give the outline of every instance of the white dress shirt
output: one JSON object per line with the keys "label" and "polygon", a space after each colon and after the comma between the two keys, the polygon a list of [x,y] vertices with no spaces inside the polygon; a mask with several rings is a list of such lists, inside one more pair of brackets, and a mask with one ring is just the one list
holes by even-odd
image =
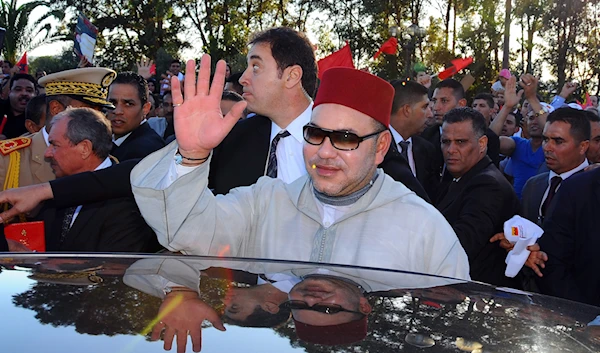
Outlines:
{"label": "white dress shirt", "polygon": [[[548,176],[548,185],[540,203],[538,213],[539,217],[543,214],[541,209],[549,193],[552,178],[556,176],[561,177],[562,181],[566,180],[574,174],[580,171],[589,166],[589,162],[586,158],[579,166],[575,168],[564,173],[558,174],[551,170]],[[562,183],[557,187],[557,192],[562,184]]]}
{"label": "white dress shirt", "polygon": [[[115,137],[113,134],[113,143],[118,146],[122,146],[120,145],[130,136],[133,131],[132,131],[127,134],[119,138],[115,139]],[[148,119],[143,119],[140,124],[140,126],[146,122],[147,120]]]}
{"label": "white dress shirt", "polygon": [[[303,146],[304,142],[303,133],[303,127],[310,122],[313,105],[312,101],[305,110],[284,129],[280,127],[273,122],[271,124],[271,129],[269,146],[277,134],[285,130],[289,132],[290,136],[280,139],[276,149],[277,167],[277,178],[288,184],[307,173],[303,157]],[[265,176],[268,161],[268,157],[265,166]]]}
{"label": "white dress shirt", "polygon": [[401,152],[401,147],[399,144],[400,142],[405,141],[409,142],[407,154],[408,155],[408,159],[409,165],[413,175],[416,177],[416,168],[413,153],[413,148],[412,137],[409,138],[405,140],[400,134],[401,133],[397,132],[391,125],[389,127],[393,137],[397,145],[398,151]]}

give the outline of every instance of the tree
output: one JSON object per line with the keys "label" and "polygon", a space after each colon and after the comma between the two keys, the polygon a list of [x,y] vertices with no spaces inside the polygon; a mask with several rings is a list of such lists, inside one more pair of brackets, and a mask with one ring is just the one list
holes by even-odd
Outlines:
{"label": "tree", "polygon": [[18,56],[22,55],[26,51],[31,50],[43,44],[47,44],[53,42],[63,39],[63,36],[54,31],[47,20],[53,18],[60,20],[64,20],[64,12],[59,9],[54,9],[47,12],[38,19],[32,22],[30,21],[32,12],[39,7],[49,7],[52,2],[44,0],[33,1],[17,6],[17,0],[10,0],[10,2],[4,0],[0,4],[0,26],[6,29],[3,52],[5,59],[15,64]]}
{"label": "tree", "polygon": [[69,46],[64,49],[62,53],[56,56],[44,56],[38,57],[30,61],[30,72],[34,73],[38,70],[45,70],[48,74],[62,71],[64,70],[73,69],[77,67],[78,61],[73,51],[73,46]]}

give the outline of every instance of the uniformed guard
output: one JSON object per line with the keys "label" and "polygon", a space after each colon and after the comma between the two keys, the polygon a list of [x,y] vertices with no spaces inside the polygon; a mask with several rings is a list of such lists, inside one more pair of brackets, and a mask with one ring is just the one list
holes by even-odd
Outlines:
{"label": "uniformed guard", "polygon": [[21,137],[0,142],[0,178],[3,182],[3,190],[50,181],[54,179],[54,175],[50,166],[44,159],[44,153],[49,144],[48,135],[53,117],[70,106],[75,107],[88,107],[100,110],[104,108],[114,108],[113,104],[107,101],[108,88],[116,76],[116,72],[110,69],[93,67],[68,70],[48,75],[39,80],[39,84],[46,89],[46,125],[38,132],[29,137]]}

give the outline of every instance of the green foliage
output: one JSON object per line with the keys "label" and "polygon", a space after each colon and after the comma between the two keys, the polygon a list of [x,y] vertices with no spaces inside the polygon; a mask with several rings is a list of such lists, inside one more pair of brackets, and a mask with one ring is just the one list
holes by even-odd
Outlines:
{"label": "green foliage", "polygon": [[38,70],[44,70],[49,74],[69,69],[73,69],[77,67],[78,61],[73,51],[73,46],[68,46],[70,47],[65,48],[61,54],[57,56],[44,56],[38,57],[30,61],[30,72],[34,73]]}
{"label": "green foliage", "polygon": [[0,26],[6,29],[4,45],[2,52],[5,59],[15,63],[19,56],[26,51],[31,50],[43,44],[47,44],[64,38],[54,31],[47,20],[53,18],[60,20],[64,19],[64,11],[58,9],[49,11],[36,20],[31,20],[31,15],[34,10],[40,7],[49,7],[52,2],[44,0],[33,1],[17,6],[17,0],[0,1]]}

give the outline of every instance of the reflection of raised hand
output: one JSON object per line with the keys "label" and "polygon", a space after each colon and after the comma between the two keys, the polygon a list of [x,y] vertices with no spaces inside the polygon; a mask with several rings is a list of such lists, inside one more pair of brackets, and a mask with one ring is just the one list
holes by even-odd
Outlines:
{"label": "reflection of raised hand", "polygon": [[202,322],[206,319],[217,329],[221,331],[226,331],[216,311],[201,300],[196,292],[188,289],[184,290],[179,290],[173,289],[165,298],[159,309],[158,318],[159,322],[154,327],[152,333],[151,340],[155,341],[159,339],[161,331],[165,330],[163,338],[165,350],[171,350],[174,337],[177,336],[176,344],[178,353],[184,353],[186,349],[187,339],[188,332],[190,335],[194,352],[200,352],[201,348],[201,328]]}
{"label": "reflection of raised hand", "polygon": [[33,251],[26,246],[17,241],[10,239],[6,239],[8,246],[10,252],[31,252]]}
{"label": "reflection of raised hand", "polygon": [[151,68],[153,64],[152,60],[146,58],[142,58],[141,60],[136,63],[137,67],[138,74],[147,80],[152,77]]}
{"label": "reflection of raised hand", "polygon": [[236,103],[224,117],[219,106],[224,85],[225,69],[225,62],[221,60],[217,64],[211,88],[210,83],[210,73],[211,59],[209,55],[202,56],[197,84],[195,77],[195,62],[191,60],[187,62],[184,88],[185,94],[185,100],[181,93],[179,79],[173,76],[171,80],[172,88],[172,96],[174,108],[174,118],[175,130],[180,151],[182,156],[197,159],[201,159],[208,156],[213,148],[217,146],[227,135],[239,119],[246,106],[244,101]]}

